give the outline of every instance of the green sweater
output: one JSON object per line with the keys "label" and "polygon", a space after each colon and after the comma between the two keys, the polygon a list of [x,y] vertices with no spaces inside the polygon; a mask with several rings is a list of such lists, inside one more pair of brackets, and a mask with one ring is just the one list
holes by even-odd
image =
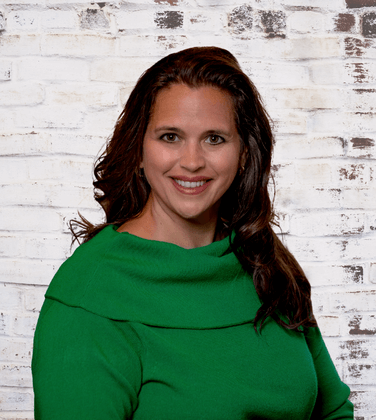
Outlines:
{"label": "green sweater", "polygon": [[110,225],[88,242],[80,246],[61,267],[49,287],[36,330],[32,365],[35,396],[35,420],[186,420],[297,419],[353,419],[353,407],[348,400],[349,388],[340,381],[318,329],[311,329],[304,334],[287,330],[271,320],[267,321],[260,336],[255,333],[252,322],[260,303],[251,280],[229,248],[228,238],[200,248],[186,249],[169,243],[146,240],[127,233],[119,233]]}

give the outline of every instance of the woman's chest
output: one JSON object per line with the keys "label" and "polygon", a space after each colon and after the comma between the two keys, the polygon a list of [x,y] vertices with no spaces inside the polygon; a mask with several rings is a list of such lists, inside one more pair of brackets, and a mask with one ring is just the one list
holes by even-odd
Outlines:
{"label": "woman's chest", "polygon": [[143,327],[141,332],[146,350],[146,355],[143,361],[143,383],[139,396],[139,404],[133,418],[139,420],[153,419],[174,420],[203,419],[207,420],[268,419],[309,419],[317,395],[317,384],[315,371],[311,356],[303,336],[289,332],[277,326],[266,327],[261,335],[256,335],[251,324],[246,324],[241,326],[204,330],[170,329]]}

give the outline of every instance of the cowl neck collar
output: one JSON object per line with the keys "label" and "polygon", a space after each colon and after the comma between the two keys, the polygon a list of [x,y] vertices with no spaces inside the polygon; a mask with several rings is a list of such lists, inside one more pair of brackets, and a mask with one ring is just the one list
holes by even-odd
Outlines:
{"label": "cowl neck collar", "polygon": [[148,240],[123,232],[116,232],[117,227],[112,225],[106,227],[91,240],[77,248],[73,255],[61,266],[47,290],[46,297],[57,300],[67,305],[80,307],[101,316],[116,320],[138,322],[153,326],[172,328],[192,328],[199,329],[224,327],[249,322],[254,318],[260,302],[254,289],[252,279],[242,268],[234,253],[230,250],[228,237],[203,247],[186,249],[170,243]]}

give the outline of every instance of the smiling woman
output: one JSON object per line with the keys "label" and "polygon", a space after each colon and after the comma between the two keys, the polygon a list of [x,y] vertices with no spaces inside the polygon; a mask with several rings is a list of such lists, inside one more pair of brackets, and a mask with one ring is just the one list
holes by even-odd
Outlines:
{"label": "smiling woman", "polygon": [[[191,88],[183,84],[175,84],[158,93],[144,139],[142,160],[140,166],[144,171],[146,179],[151,189],[148,201],[140,216],[123,224],[118,231],[131,233],[140,237],[173,243],[186,248],[208,245],[220,236],[216,231],[218,210],[221,198],[231,185],[239,169],[240,160],[241,140],[236,128],[232,101],[230,96],[217,88],[205,86],[196,88]],[[197,234],[193,236],[192,224]]]}
{"label": "smiling woman", "polygon": [[35,334],[32,370],[35,394],[35,420],[75,420],[155,420],[336,419],[353,419],[353,408],[348,399],[349,389],[340,379],[329,356],[312,312],[309,283],[300,266],[273,231],[274,215],[268,192],[273,142],[268,116],[256,89],[231,53],[214,46],[187,49],[163,58],[141,76],[117,122],[113,135],[95,167],[95,197],[105,211],[105,223],[96,226],[84,219],[71,223],[73,237],[84,242],[60,268],[48,289]]}

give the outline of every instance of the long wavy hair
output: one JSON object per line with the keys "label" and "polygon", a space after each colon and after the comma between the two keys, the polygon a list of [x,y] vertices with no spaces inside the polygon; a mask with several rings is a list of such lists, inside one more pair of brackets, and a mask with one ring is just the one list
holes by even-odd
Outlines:
{"label": "long wavy hair", "polygon": [[252,276],[261,304],[254,320],[255,329],[261,328],[269,316],[286,328],[301,331],[305,327],[317,326],[312,310],[309,283],[297,261],[282,243],[272,228],[275,218],[268,190],[274,140],[268,115],[263,106],[261,97],[254,85],[240,67],[235,57],[229,51],[215,47],[198,47],[187,49],[167,56],[145,71],[139,79],[115,125],[114,132],[107,144],[105,151],[97,160],[94,171],[95,200],[102,206],[106,216],[105,223],[94,225],[81,216],[81,220],[72,220],[70,226],[74,240],[88,241],[109,224],[120,225],[140,215],[149,197],[150,187],[146,179],[140,173],[144,137],[158,92],[174,84],[184,84],[190,87],[213,86],[229,94],[233,102],[236,125],[242,144],[244,169],[240,169],[231,186],[220,202],[218,230],[223,231],[235,231],[235,238],[231,244],[232,249],[245,270]]}

